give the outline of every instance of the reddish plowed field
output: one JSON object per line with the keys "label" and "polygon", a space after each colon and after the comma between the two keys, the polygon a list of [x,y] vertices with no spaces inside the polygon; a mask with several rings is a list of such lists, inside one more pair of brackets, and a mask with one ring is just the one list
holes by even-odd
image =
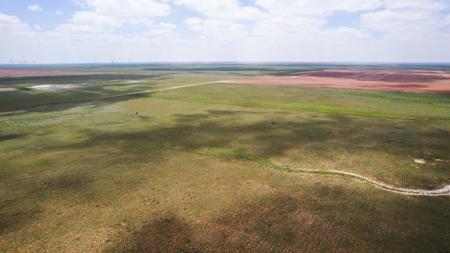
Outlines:
{"label": "reddish plowed field", "polygon": [[303,86],[310,87],[344,88],[353,89],[366,89],[409,92],[450,93],[450,74],[442,71],[398,71],[364,70],[351,70],[329,69],[331,70],[302,72],[294,76],[264,76],[241,79],[230,81],[236,83],[271,85]]}

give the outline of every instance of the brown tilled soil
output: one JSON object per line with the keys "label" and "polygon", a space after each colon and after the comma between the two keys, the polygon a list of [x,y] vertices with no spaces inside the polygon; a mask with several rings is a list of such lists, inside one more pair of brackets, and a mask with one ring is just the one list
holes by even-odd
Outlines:
{"label": "brown tilled soil", "polygon": [[304,72],[291,76],[261,76],[229,81],[233,83],[272,85],[300,86],[311,87],[341,88],[354,89],[364,89],[392,91],[432,93],[446,93],[450,94],[450,74],[442,71],[395,71],[373,70],[354,70],[328,69],[330,70]]}

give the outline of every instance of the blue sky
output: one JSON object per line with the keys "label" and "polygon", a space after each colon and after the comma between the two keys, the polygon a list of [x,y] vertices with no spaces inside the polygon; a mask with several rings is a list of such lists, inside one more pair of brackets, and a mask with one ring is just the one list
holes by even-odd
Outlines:
{"label": "blue sky", "polygon": [[[38,24],[44,27],[52,28],[66,21],[70,18],[70,14],[77,10],[73,0],[61,0],[55,1],[50,0],[30,1],[18,0],[14,1],[8,0],[0,0],[0,11],[7,14],[12,15],[20,17],[20,19],[29,24]],[[26,7],[37,4],[45,10],[41,12],[32,12]],[[66,14],[61,16],[56,14],[57,11],[62,11]]]}
{"label": "blue sky", "polygon": [[0,63],[15,62],[91,62],[126,61],[141,62],[164,61],[286,61],[377,62],[450,62],[450,0],[256,0],[52,0],[0,0]]}

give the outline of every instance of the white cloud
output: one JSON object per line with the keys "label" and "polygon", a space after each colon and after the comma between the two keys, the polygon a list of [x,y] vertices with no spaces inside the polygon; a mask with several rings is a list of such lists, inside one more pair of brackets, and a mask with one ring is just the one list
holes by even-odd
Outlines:
{"label": "white cloud", "polygon": [[[253,23],[242,23],[241,13],[245,13],[244,6],[233,0],[225,1],[175,0],[175,2],[202,14],[205,17],[192,17],[185,20],[186,26],[200,34],[198,45],[202,45],[202,50],[210,52],[218,50],[228,53],[223,56],[236,56],[242,60],[289,60],[306,61],[310,60],[347,61],[361,60],[366,61],[378,60],[385,61],[403,61],[399,59],[418,61],[430,52],[427,57],[435,59],[446,57],[450,60],[450,52],[444,48],[433,50],[420,45],[433,44],[440,47],[450,42],[449,38],[440,31],[445,23],[443,16],[437,12],[441,12],[448,7],[440,1],[430,0],[365,0],[323,0],[319,1],[311,0],[256,0],[254,9],[259,13],[252,18],[246,18]],[[327,20],[330,15],[337,11],[362,13],[363,17],[350,26],[327,28]],[[410,38],[411,33],[418,35],[433,35],[433,40],[425,37],[415,43],[404,44],[404,38]],[[395,13],[391,17],[380,15],[369,24],[367,17],[376,16],[386,11]],[[371,35],[374,30],[388,35],[387,37]],[[213,47],[212,42],[220,48]],[[395,19],[397,15],[401,23]],[[388,34],[396,34],[395,38]],[[398,51],[397,46],[403,49]]]}
{"label": "white cloud", "polygon": [[203,38],[212,41],[212,40],[221,43],[228,43],[231,41],[237,41],[246,37],[248,33],[246,26],[242,24],[233,21],[220,19],[215,19],[207,18],[209,19],[204,19],[193,17],[185,20],[185,24],[192,30],[201,33]]}
{"label": "white cloud", "polygon": [[[192,30],[200,33],[202,37],[211,39],[226,37],[229,42],[233,37],[237,41],[242,41],[245,39],[250,42],[261,44],[267,43],[272,44],[280,43],[280,41],[289,41],[293,43],[304,40],[308,38],[321,36],[325,33],[334,35],[343,34],[357,38],[367,37],[369,34],[363,31],[359,31],[355,28],[344,28],[333,31],[323,29],[327,22],[327,16],[336,11],[343,11],[352,12],[373,10],[381,6],[381,0],[323,0],[319,1],[307,0],[255,0],[255,6],[247,6],[243,5],[237,0],[220,0],[214,1],[192,0],[175,0],[175,3],[196,11],[206,17],[205,19],[197,18],[190,18],[185,21],[186,25]],[[242,24],[240,20],[251,20],[252,24]]]}
{"label": "white cloud", "polygon": [[70,23],[64,24],[58,27],[56,30],[68,32],[95,33],[110,33],[126,24],[135,25],[143,25],[151,28],[154,24],[150,18],[169,15],[170,11],[170,7],[168,4],[152,0],[78,0],[78,4],[86,10],[75,12],[70,20]]}
{"label": "white cloud", "polygon": [[379,11],[368,13],[362,15],[360,23],[363,28],[376,31],[383,32],[388,36],[400,38],[407,40],[416,37],[422,38],[425,36],[432,36],[442,34],[442,29],[445,25],[445,16],[441,13],[450,6],[434,0],[410,0],[406,1],[402,0],[386,0],[384,6],[385,8]]}
{"label": "white cloud", "polygon": [[55,11],[56,15],[61,16],[65,14],[62,12],[63,11],[58,10]]}
{"label": "white cloud", "polygon": [[198,0],[175,0],[175,3],[196,11],[205,16],[209,18],[219,19],[242,20],[251,20],[256,19],[263,18],[263,13],[258,9],[254,7],[250,6],[245,6],[241,4],[239,0],[216,0],[212,1]]}
{"label": "white cloud", "polygon": [[348,38],[362,39],[366,39],[371,37],[369,33],[354,28],[348,27],[338,27],[340,28],[330,29],[326,31],[328,32],[335,35],[336,36],[344,36]]}
{"label": "white cloud", "polygon": [[256,5],[264,9],[268,13],[268,17],[261,23],[257,29],[263,30],[265,26],[274,31],[284,31],[287,33],[310,33],[316,31],[320,31],[327,22],[327,16],[336,11],[345,11],[349,12],[368,11],[373,10],[381,6],[380,0],[323,0],[319,1],[305,0],[298,0],[294,1],[288,0],[256,0]]}
{"label": "white cloud", "polygon": [[357,11],[372,10],[382,5],[380,0],[327,0],[316,1],[308,0],[298,0],[294,1],[288,0],[256,0],[256,5],[266,10],[273,15],[282,15],[286,16],[295,15],[300,15],[310,17],[322,17],[334,11],[344,11],[353,12]]}
{"label": "white cloud", "polygon": [[185,20],[185,24],[190,28],[193,30],[200,30],[200,28],[203,22],[203,19],[196,17],[190,17]]}
{"label": "white cloud", "polygon": [[79,0],[84,7],[93,9],[97,13],[103,15],[113,16],[117,18],[144,18],[160,16],[167,16],[170,12],[170,7],[168,4],[159,2],[154,0]]}
{"label": "white cloud", "polygon": [[94,12],[88,11],[81,11],[75,13],[70,20],[70,23],[62,25],[57,29],[61,31],[72,32],[100,32],[98,33],[110,32],[120,27],[122,24],[119,20],[113,17],[98,14]]}
{"label": "white cloud", "polygon": [[160,25],[162,28],[168,29],[173,30],[171,29],[176,29],[177,27],[177,25],[170,23],[165,22],[161,22]]}
{"label": "white cloud", "polygon": [[11,35],[26,31],[28,26],[24,23],[17,17],[15,16],[11,16],[0,12],[0,30],[3,35]]}
{"label": "white cloud", "polygon": [[444,2],[433,0],[410,0],[406,1],[402,0],[385,0],[385,6],[387,9],[398,10],[414,10],[435,11],[444,10],[444,9],[449,7],[449,3],[445,4]]}
{"label": "white cloud", "polygon": [[[0,51],[0,61],[6,61],[10,58],[18,57],[24,59],[31,57],[47,61],[109,61],[113,58],[117,61],[203,61],[388,61],[450,61],[450,6],[443,0],[257,0],[252,2],[239,0],[75,0],[80,4],[69,20],[52,30],[25,24],[18,17],[0,13],[0,32],[2,36],[0,47],[9,49]],[[329,17],[337,11],[342,12],[354,12],[359,18],[350,24],[334,27],[329,26]],[[177,23],[179,15],[171,17],[170,13],[182,12],[181,6],[199,14],[185,19],[183,23]],[[33,41],[31,47],[29,41]]]}
{"label": "white cloud", "polygon": [[26,8],[30,11],[33,12],[42,12],[43,10],[43,8],[36,4],[32,4],[34,5],[30,5]]}

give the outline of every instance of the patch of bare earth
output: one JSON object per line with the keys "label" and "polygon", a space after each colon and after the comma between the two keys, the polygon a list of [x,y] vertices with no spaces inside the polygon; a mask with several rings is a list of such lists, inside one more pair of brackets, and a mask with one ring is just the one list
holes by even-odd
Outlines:
{"label": "patch of bare earth", "polygon": [[13,92],[18,90],[15,88],[0,88],[0,93],[3,92]]}
{"label": "patch of bare earth", "polygon": [[304,72],[291,76],[262,76],[235,80],[229,81],[233,83],[269,85],[298,86],[311,87],[336,88],[357,89],[379,90],[388,91],[415,92],[426,93],[445,93],[450,94],[450,74],[442,71],[398,71],[374,70],[328,69],[330,70]]}
{"label": "patch of bare earth", "polygon": [[42,91],[48,91],[53,92],[69,90],[74,89],[78,87],[77,85],[69,84],[47,84],[43,85],[36,85],[31,87],[31,89]]}

